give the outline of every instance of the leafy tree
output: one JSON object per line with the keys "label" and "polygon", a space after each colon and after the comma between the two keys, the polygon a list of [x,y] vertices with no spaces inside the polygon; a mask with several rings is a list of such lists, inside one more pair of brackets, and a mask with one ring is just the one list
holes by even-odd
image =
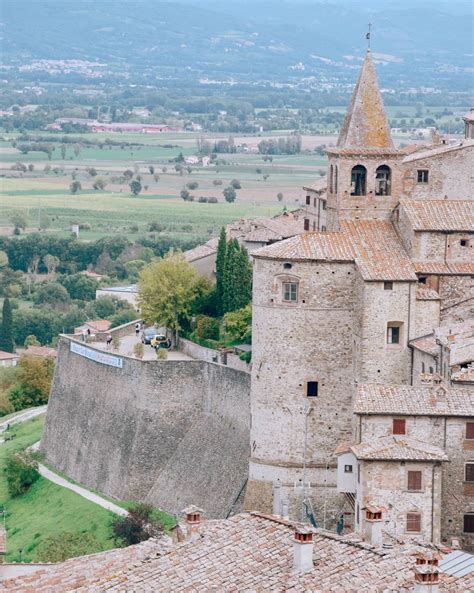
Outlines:
{"label": "leafy tree", "polygon": [[13,332],[13,328],[12,311],[10,301],[8,297],[3,301],[2,316],[2,323],[0,327],[0,350],[11,353],[14,351]]}
{"label": "leafy tree", "polygon": [[153,176],[154,181],[157,182],[159,181],[160,177],[159,175],[155,173]]}
{"label": "leafy tree", "polygon": [[97,176],[97,170],[93,167],[88,167],[87,169],[86,167],[86,172],[91,176],[89,177],[93,177]]}
{"label": "leafy tree", "polygon": [[237,190],[237,189],[241,189],[241,183],[238,179],[234,179],[230,181],[230,186]]}
{"label": "leafy tree", "polygon": [[191,315],[192,305],[197,295],[198,276],[196,270],[185,260],[183,253],[170,253],[163,258],[151,263],[142,270],[139,283],[139,301],[143,317],[148,324],[156,322],[174,332],[176,343],[178,331],[183,328],[183,323],[188,322]]}
{"label": "leafy tree", "polygon": [[80,154],[82,149],[82,145],[80,144],[74,144],[73,148],[74,154],[76,157],[77,158]]}
{"label": "leafy tree", "polygon": [[127,309],[118,313],[111,317],[110,322],[111,320],[111,328],[117,327],[126,323],[128,323],[137,319],[137,312],[132,309]]}
{"label": "leafy tree", "polygon": [[55,363],[53,357],[41,358],[23,354],[20,358],[17,368],[17,380],[10,390],[10,400],[16,411],[29,407],[46,404],[49,396]]}
{"label": "leafy tree", "polygon": [[86,300],[93,300],[95,297],[95,293],[98,287],[98,282],[94,278],[90,278],[82,274],[71,274],[60,279],[61,284],[65,287],[72,299]]}
{"label": "leafy tree", "polygon": [[198,188],[199,186],[198,182],[197,181],[187,182],[186,187],[190,190],[194,190]]}
{"label": "leafy tree", "polygon": [[27,348],[31,346],[40,346],[40,343],[36,337],[37,336],[31,335],[30,335],[25,339],[24,346]]}
{"label": "leafy tree", "polygon": [[186,189],[182,189],[180,193],[180,197],[185,201],[189,201],[191,196],[190,192]]}
{"label": "leafy tree", "polygon": [[220,324],[219,319],[211,317],[204,315],[198,315],[197,320],[196,333],[199,338],[217,340],[219,339],[220,329]]}
{"label": "leafy tree", "polygon": [[136,196],[141,192],[142,188],[140,181],[136,180],[132,180],[129,185],[131,190],[132,194]]}
{"label": "leafy tree", "polygon": [[50,217],[49,216],[45,214],[41,214],[41,216],[39,224],[39,230],[43,231],[50,227],[52,222]]}
{"label": "leafy tree", "polygon": [[82,189],[81,183],[79,181],[75,180],[71,182],[70,186],[70,190],[71,194],[75,194]]}
{"label": "leafy tree", "polygon": [[134,176],[134,172],[132,170],[128,169],[123,172],[123,176],[126,180],[130,181],[133,177]]}
{"label": "leafy tree", "polygon": [[236,196],[236,192],[234,188],[230,186],[223,190],[223,194],[226,202],[231,203],[235,202]]}
{"label": "leafy tree", "polygon": [[46,344],[52,341],[62,329],[62,321],[60,316],[55,312],[50,309],[37,308],[35,309],[25,309],[15,311],[13,319],[13,333],[14,341],[18,344],[23,344],[28,335],[35,335],[41,344]]}
{"label": "leafy tree", "polygon": [[43,262],[45,266],[47,269],[48,274],[54,274],[56,270],[60,263],[60,262],[59,258],[55,256],[50,254],[46,254],[43,258]]}
{"label": "leafy tree", "polygon": [[163,525],[160,520],[154,516],[154,508],[150,505],[140,503],[129,509],[129,514],[123,517],[119,516],[112,520],[112,530],[117,541],[127,546],[137,544],[150,538],[159,536],[163,531]]}
{"label": "leafy tree", "polygon": [[217,249],[216,260],[216,296],[218,313],[222,314],[224,310],[223,304],[224,284],[224,271],[227,242],[225,228],[222,226]]}
{"label": "leafy tree", "polygon": [[227,335],[228,333],[231,338],[239,340],[245,343],[251,343],[252,317],[252,308],[250,304],[233,312],[226,313],[224,316],[224,321]]}
{"label": "leafy tree", "polygon": [[215,179],[214,181],[213,179],[213,185],[215,186],[219,186],[223,184],[222,180]]}
{"label": "leafy tree", "polygon": [[61,147],[61,156],[63,160],[64,160],[66,156],[67,148],[65,144],[62,144]]}
{"label": "leafy tree", "polygon": [[116,310],[116,301],[112,297],[104,296],[97,299],[93,304],[94,312],[93,317],[97,317],[100,319],[106,319],[110,317],[115,314]]}
{"label": "leafy tree", "polygon": [[101,545],[96,536],[92,533],[83,532],[79,533],[60,532],[51,534],[44,538],[35,550],[35,554],[38,561],[54,563],[62,562],[68,559],[90,554],[101,550]]}
{"label": "leafy tree", "polygon": [[100,177],[99,177],[95,179],[93,184],[92,186],[94,190],[104,190],[107,185],[107,181]]}
{"label": "leafy tree", "polygon": [[283,193],[279,192],[277,195],[277,198],[280,203],[282,201],[284,197]]}
{"label": "leafy tree", "polygon": [[19,211],[12,211],[9,216],[9,220],[13,225],[15,230],[20,229],[25,230],[27,226],[27,218],[25,214],[23,212]]}
{"label": "leafy tree", "polygon": [[34,482],[39,478],[38,467],[37,463],[28,452],[22,451],[11,455],[8,457],[5,468],[8,490],[10,496],[15,497],[26,493]]}
{"label": "leafy tree", "polygon": [[66,303],[68,303],[70,299],[69,294],[65,287],[59,283],[55,282],[47,282],[41,284],[34,294],[34,300],[36,304],[46,304],[51,305],[54,307],[64,307]]}
{"label": "leafy tree", "polygon": [[155,171],[155,169],[153,165],[150,165],[148,168],[151,175],[154,175]]}

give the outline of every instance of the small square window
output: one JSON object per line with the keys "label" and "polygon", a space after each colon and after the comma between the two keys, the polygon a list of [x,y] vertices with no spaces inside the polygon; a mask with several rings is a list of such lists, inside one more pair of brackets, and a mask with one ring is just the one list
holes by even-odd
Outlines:
{"label": "small square window", "polygon": [[395,435],[405,435],[406,433],[406,420],[404,419],[393,419],[392,426],[392,433]]}
{"label": "small square window", "polygon": [[321,229],[323,232],[326,231],[326,226],[324,225],[322,225]]}
{"label": "small square window", "polygon": [[466,463],[465,466],[465,481],[468,482],[474,482],[474,462],[470,462],[472,463]]}
{"label": "small square window", "polygon": [[422,471],[416,470],[417,471],[409,470],[407,473],[407,491],[422,491]]}
{"label": "small square window", "polygon": [[298,284],[295,282],[283,282],[283,301],[288,302],[297,302],[298,298]]}
{"label": "small square window", "polygon": [[314,381],[308,381],[307,384],[307,390],[306,388],[307,393],[307,397],[317,397],[318,395],[318,382]]}
{"label": "small square window", "polygon": [[393,282],[392,282],[386,281],[388,282],[384,282],[384,290],[393,290]]}
{"label": "small square window", "polygon": [[465,247],[468,246],[468,241],[465,239],[461,239],[460,242],[461,247]]}
{"label": "small square window", "polygon": [[421,284],[425,284],[426,286],[427,281],[427,277],[425,276],[421,276],[418,278],[418,282]]}
{"label": "small square window", "polygon": [[344,472],[347,473],[353,473],[353,466],[351,465],[345,465],[344,468]]}
{"label": "small square window", "polygon": [[464,524],[463,531],[466,533],[474,533],[474,513],[469,513],[464,515]]}
{"label": "small square window", "polygon": [[406,516],[406,532],[421,532],[421,513],[408,512]]}
{"label": "small square window", "polygon": [[417,173],[417,182],[420,183],[428,183],[429,175],[429,171],[427,170],[418,170]]}
{"label": "small square window", "polygon": [[466,425],[466,439],[470,440],[473,439],[474,439],[474,422],[467,422]]}

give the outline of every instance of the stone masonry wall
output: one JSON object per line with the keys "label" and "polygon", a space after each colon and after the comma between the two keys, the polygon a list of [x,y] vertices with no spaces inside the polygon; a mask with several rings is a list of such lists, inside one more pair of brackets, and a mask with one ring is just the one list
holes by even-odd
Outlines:
{"label": "stone masonry wall", "polygon": [[208,517],[225,517],[237,498],[247,479],[249,448],[249,374],[202,361],[143,361],[122,356],[123,368],[115,368],[89,359],[70,351],[70,338],[61,337],[58,349],[58,357],[41,449],[49,463],[78,482],[120,499],[148,501],[170,512],[179,512],[185,505],[193,503],[203,508]]}

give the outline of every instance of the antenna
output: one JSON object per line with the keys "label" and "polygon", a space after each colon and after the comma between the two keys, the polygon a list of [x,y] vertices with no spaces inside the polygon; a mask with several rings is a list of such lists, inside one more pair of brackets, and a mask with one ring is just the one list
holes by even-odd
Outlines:
{"label": "antenna", "polygon": [[368,25],[368,32],[366,33],[366,37],[368,50],[372,49],[371,48],[371,31],[372,23],[369,22]]}

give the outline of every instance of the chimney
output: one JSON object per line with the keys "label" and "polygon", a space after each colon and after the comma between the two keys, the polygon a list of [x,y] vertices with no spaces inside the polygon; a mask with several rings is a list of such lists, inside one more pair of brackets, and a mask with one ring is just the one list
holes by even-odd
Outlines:
{"label": "chimney", "polygon": [[425,552],[417,555],[414,571],[415,575],[415,580],[413,592],[416,593],[439,593],[439,571],[438,564],[440,557],[439,555],[432,552]]}
{"label": "chimney", "polygon": [[382,546],[383,540],[382,536],[383,514],[383,509],[375,506],[368,505],[365,509],[365,540],[373,546],[377,548]]}
{"label": "chimney", "polygon": [[298,573],[307,572],[313,568],[313,536],[314,532],[312,527],[305,525],[299,525],[295,527],[293,545],[293,571]]}
{"label": "chimney", "polygon": [[282,519],[287,520],[289,520],[289,504],[287,500],[281,502],[281,515]]}
{"label": "chimney", "polygon": [[182,512],[185,516],[185,520],[184,529],[186,540],[195,539],[198,537],[200,526],[202,521],[202,517],[203,511],[199,508],[193,505],[188,506],[190,507],[185,508]]}
{"label": "chimney", "polygon": [[273,483],[273,491],[272,495],[273,499],[273,509],[272,511],[274,516],[280,516],[282,512],[281,488],[281,484],[278,479],[277,481]]}

